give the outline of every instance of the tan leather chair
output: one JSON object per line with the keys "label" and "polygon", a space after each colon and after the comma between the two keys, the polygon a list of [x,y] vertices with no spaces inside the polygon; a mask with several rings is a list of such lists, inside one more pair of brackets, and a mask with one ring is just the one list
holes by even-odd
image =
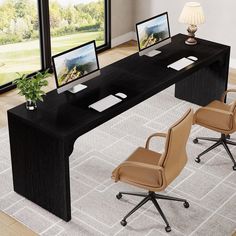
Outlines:
{"label": "tan leather chair", "polygon": [[233,170],[236,170],[236,162],[230,150],[229,149],[227,144],[232,145],[236,145],[236,143],[229,140],[232,133],[236,131],[236,101],[232,102],[231,104],[227,104],[224,102],[226,97],[227,93],[232,92],[236,92],[236,89],[230,89],[225,91],[222,96],[221,101],[216,100],[212,102],[205,107],[199,109],[195,112],[194,117],[194,123],[202,126],[211,130],[221,133],[221,137],[219,138],[198,137],[193,140],[194,144],[198,143],[198,140],[203,140],[215,142],[214,144],[200,154],[198,156],[195,160],[198,164],[201,161],[200,157],[220,145],[224,145],[223,146],[227,152],[233,163]]}
{"label": "tan leather chair", "polygon": [[[187,161],[186,145],[192,125],[193,113],[192,109],[189,109],[182,118],[178,121],[169,129],[167,134],[160,133],[156,133],[152,135],[147,139],[145,148],[141,147],[137,148],[128,158],[127,160],[122,163],[113,171],[112,176],[115,182],[120,181],[142,188],[148,190],[148,193],[119,192],[116,196],[119,200],[123,194],[145,197],[137,206],[126,215],[120,223],[124,226],[127,224],[126,219],[143,205],[149,201],[152,201],[154,205],[162,217],[166,224],[165,230],[170,233],[171,228],[156,199],[170,200],[183,202],[186,209],[190,206],[186,199],[171,197],[154,193],[164,190],[180,173],[184,167]],[[162,154],[149,149],[150,140],[154,137],[161,137],[166,138],[165,149]]]}

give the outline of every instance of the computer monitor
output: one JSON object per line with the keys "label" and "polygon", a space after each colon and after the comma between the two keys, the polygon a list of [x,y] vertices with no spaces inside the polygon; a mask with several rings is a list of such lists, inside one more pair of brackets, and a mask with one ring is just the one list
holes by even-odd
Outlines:
{"label": "computer monitor", "polygon": [[54,71],[57,88],[57,93],[61,93],[67,90],[73,93],[76,93],[87,87],[87,86],[80,84],[94,78],[100,75],[100,70],[96,50],[96,46],[95,41],[92,41],[79,46],[63,52],[52,57]]}
{"label": "computer monitor", "polygon": [[169,26],[168,13],[166,12],[161,14],[144,21],[137,23],[136,26],[137,37],[139,49],[139,55],[141,56],[146,55],[151,57],[156,55],[160,53],[160,51],[154,50],[161,47],[171,42],[170,28]]}

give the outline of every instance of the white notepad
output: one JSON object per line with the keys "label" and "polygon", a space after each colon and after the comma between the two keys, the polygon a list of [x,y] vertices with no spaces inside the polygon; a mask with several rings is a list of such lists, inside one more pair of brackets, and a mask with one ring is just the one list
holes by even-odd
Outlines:
{"label": "white notepad", "polygon": [[185,58],[182,58],[179,60],[167,66],[169,68],[170,68],[174,69],[178,71],[192,64],[193,63],[195,62],[189,59],[184,57]]}

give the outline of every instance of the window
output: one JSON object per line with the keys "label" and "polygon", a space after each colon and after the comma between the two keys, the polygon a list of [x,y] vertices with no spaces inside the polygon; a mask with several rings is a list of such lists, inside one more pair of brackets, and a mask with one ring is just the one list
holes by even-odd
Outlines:
{"label": "window", "polygon": [[55,54],[95,39],[98,50],[102,50],[110,47],[110,32],[109,28],[110,0],[0,0],[0,92],[5,90],[8,86],[12,88],[12,81],[17,78],[17,73],[25,73],[29,74],[47,68],[51,66],[51,55]]}
{"label": "window", "polygon": [[16,72],[23,73],[30,73],[41,69],[40,47],[39,36],[39,25],[38,6],[36,0],[20,0],[16,1],[8,0],[0,0],[0,69],[0,88],[5,85],[14,80],[17,76]]}
{"label": "window", "polygon": [[74,47],[92,40],[96,40],[96,45],[100,46],[105,44],[104,19],[105,19],[104,12],[105,8],[105,4],[104,0],[76,0],[72,1],[64,0],[49,0],[50,20],[51,44],[52,51],[52,55]]}

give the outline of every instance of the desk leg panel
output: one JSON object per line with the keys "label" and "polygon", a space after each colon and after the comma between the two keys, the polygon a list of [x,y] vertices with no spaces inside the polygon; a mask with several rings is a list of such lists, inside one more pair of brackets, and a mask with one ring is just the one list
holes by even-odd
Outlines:
{"label": "desk leg panel", "polygon": [[224,92],[227,88],[229,63],[229,57],[225,54],[223,57],[221,54],[221,57],[213,63],[200,69],[182,80],[175,85],[175,96],[180,99],[203,106],[207,105],[214,100],[219,100]]}
{"label": "desk leg panel", "polygon": [[9,130],[11,153],[13,179],[14,191],[30,200],[64,220],[68,222],[71,218],[70,193],[69,170],[69,159],[65,154],[65,150],[64,143],[60,140],[50,135],[23,122],[19,119],[8,113]]}

